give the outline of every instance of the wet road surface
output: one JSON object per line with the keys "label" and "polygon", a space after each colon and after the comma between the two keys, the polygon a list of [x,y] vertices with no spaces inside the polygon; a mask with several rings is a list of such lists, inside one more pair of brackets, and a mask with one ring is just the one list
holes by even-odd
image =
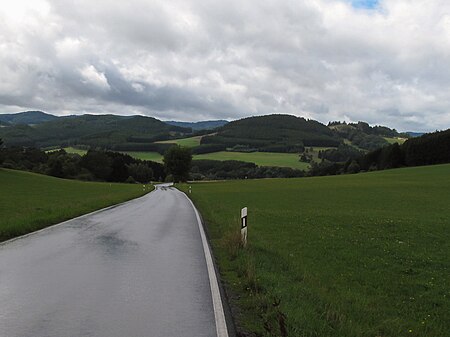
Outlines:
{"label": "wet road surface", "polygon": [[212,299],[205,258],[195,213],[188,199],[174,188],[161,188],[143,197],[104,211],[76,219],[17,240],[0,245],[0,336],[17,337],[66,337],[84,336],[127,337],[216,336]]}

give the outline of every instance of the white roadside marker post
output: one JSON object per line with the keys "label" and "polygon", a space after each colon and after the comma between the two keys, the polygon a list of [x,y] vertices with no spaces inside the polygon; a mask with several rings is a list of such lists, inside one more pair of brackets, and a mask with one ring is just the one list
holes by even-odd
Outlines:
{"label": "white roadside marker post", "polygon": [[189,194],[193,193],[192,192],[192,186],[189,186]]}
{"label": "white roadside marker post", "polygon": [[247,245],[247,228],[248,224],[247,219],[247,207],[241,209],[241,240],[243,247],[246,247]]}

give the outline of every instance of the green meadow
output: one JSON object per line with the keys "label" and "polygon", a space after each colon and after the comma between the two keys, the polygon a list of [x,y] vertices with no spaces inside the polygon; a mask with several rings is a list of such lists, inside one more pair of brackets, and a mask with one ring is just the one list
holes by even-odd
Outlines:
{"label": "green meadow", "polygon": [[0,169],[0,241],[2,241],[40,229],[53,224],[108,206],[138,197],[152,190],[153,186],[148,186],[144,192],[142,185],[87,182],[61,179],[27,172],[10,170]]}
{"label": "green meadow", "polygon": [[260,152],[232,152],[222,151],[212,153],[197,155],[193,156],[194,160],[199,159],[206,159],[223,161],[228,160],[237,160],[247,162],[252,162],[260,166],[269,166],[288,167],[296,169],[306,170],[310,164],[299,161],[299,155],[294,153],[282,153]]}
{"label": "green meadow", "polygon": [[400,145],[404,143],[407,139],[405,138],[389,137],[384,137],[385,140],[390,144],[398,143]]}
{"label": "green meadow", "polygon": [[[62,148],[68,153],[71,153],[80,155],[81,156],[85,155],[87,152],[87,150],[80,149],[73,147],[64,147],[66,148]],[[48,152],[58,151],[60,149],[55,149],[53,150],[49,150],[45,152]]]}
{"label": "green meadow", "polygon": [[[222,151],[212,153],[192,156],[194,160],[206,159],[223,161],[228,160],[237,160],[247,162],[252,162],[260,166],[269,166],[288,167],[297,169],[306,170],[309,168],[309,163],[299,162],[299,154],[290,153],[253,152],[248,153],[244,152],[232,152]],[[163,162],[163,156],[156,152],[141,152],[129,151],[127,152],[123,152],[137,159],[154,161],[161,163]],[[71,147],[67,147],[63,149],[68,153],[75,153],[83,156],[87,151]],[[327,148],[319,148],[315,147],[311,153],[314,160],[318,160],[317,155],[319,150],[329,149]],[[180,141],[190,140],[197,137],[180,139]]]}
{"label": "green meadow", "polygon": [[193,137],[178,139],[162,141],[155,142],[158,143],[175,144],[186,147],[192,147],[199,146],[200,144],[201,138],[204,136],[195,136]]}
{"label": "green meadow", "polygon": [[[450,326],[450,164],[425,167],[409,168],[350,175],[293,179],[274,179],[200,183],[192,184],[192,198],[204,218],[222,277],[227,287],[234,314],[239,330],[257,336],[385,337],[416,336],[426,337],[449,336]],[[239,247],[239,212],[243,206],[248,206],[248,248]],[[180,185],[181,189],[186,190],[188,185]]]}

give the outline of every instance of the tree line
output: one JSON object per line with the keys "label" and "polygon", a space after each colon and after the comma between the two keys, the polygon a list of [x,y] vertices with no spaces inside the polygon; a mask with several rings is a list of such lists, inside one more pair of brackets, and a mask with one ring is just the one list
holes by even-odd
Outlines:
{"label": "tree line", "polygon": [[348,173],[357,173],[363,171],[370,171],[404,167],[429,165],[450,163],[450,128],[449,130],[430,133],[417,138],[411,138],[401,145],[397,143],[383,147],[360,156],[356,158],[349,158],[346,162],[336,163],[324,161],[318,164],[313,163],[309,175],[330,175]]}
{"label": "tree line", "polygon": [[84,156],[68,153],[62,149],[49,152],[45,152],[36,148],[18,147],[3,147],[0,152],[0,165],[6,168],[30,171],[62,178],[92,181],[122,182],[135,183],[133,182],[146,183],[153,180],[160,181],[172,181],[177,182],[190,180],[237,179],[304,177],[306,172],[290,168],[280,167],[260,167],[253,163],[238,161],[192,160],[191,149],[174,145],[164,153],[164,164],[136,159],[123,153],[101,150],[89,150]]}
{"label": "tree line", "polygon": [[132,182],[147,183],[152,180],[163,181],[166,177],[166,171],[163,165],[155,162],[136,159],[126,154],[115,152],[100,150],[90,150],[83,156],[68,153],[64,150],[60,150],[49,152],[45,152],[36,148],[16,147],[1,148],[0,157],[0,164],[5,168],[31,171],[37,173],[49,175],[62,178],[92,181],[123,182]]}
{"label": "tree line", "polygon": [[260,167],[253,163],[237,161],[192,160],[191,150],[177,145],[171,146],[164,154],[164,165],[156,162],[139,160],[123,153],[101,150],[90,150],[83,156],[75,154],[70,154],[63,150],[45,152],[35,148],[17,147],[4,147],[0,138],[0,165],[7,168],[31,171],[63,178],[120,182],[136,182],[145,183],[153,180],[162,181],[166,180],[178,182],[187,180],[222,179],[283,178],[344,174],[404,167],[450,163],[450,130],[427,134],[417,138],[411,138],[401,145],[395,143],[365,154],[346,145],[341,145],[336,149],[325,150],[320,153],[321,163],[311,162],[311,167],[308,172],[282,167]]}

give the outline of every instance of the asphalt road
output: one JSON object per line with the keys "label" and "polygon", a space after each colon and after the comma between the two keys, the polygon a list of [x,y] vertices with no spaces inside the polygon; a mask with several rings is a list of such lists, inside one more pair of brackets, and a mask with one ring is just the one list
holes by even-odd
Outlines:
{"label": "asphalt road", "polygon": [[83,336],[128,337],[217,336],[215,314],[205,252],[195,212],[189,200],[180,192],[173,188],[159,187],[156,191],[136,200],[93,214],[72,220],[31,235],[0,245],[0,336],[15,337],[70,337]]}

